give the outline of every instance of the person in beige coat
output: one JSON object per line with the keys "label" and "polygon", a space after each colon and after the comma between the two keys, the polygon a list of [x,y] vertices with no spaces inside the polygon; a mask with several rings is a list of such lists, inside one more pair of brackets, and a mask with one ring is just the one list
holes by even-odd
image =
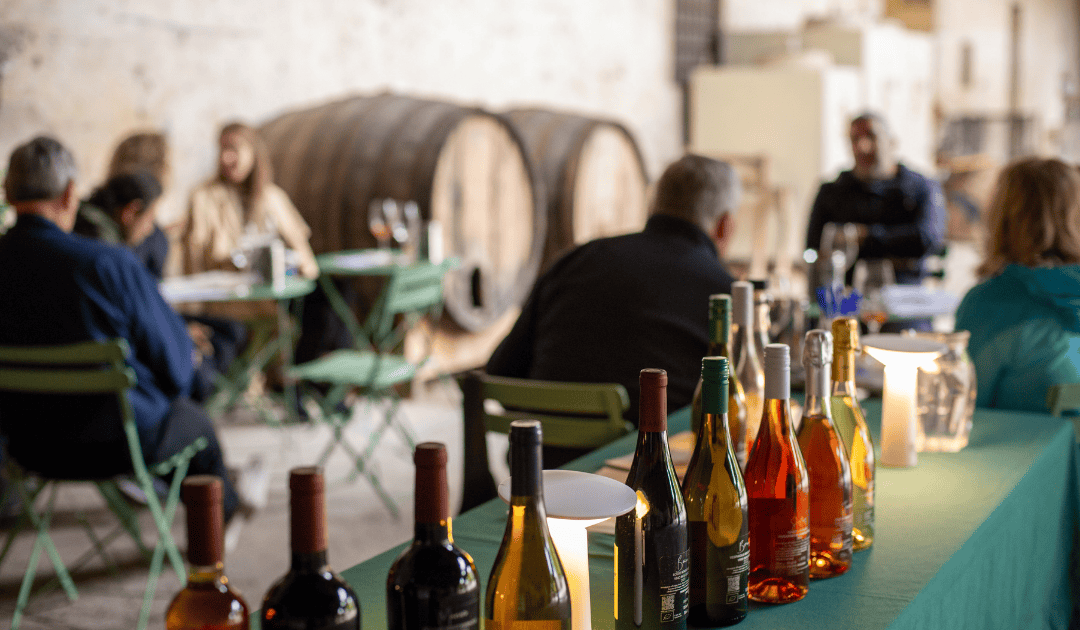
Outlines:
{"label": "person in beige coat", "polygon": [[184,256],[184,273],[189,274],[212,270],[236,270],[233,255],[245,237],[278,236],[293,251],[300,274],[308,279],[318,277],[318,267],[309,244],[311,231],[284,191],[273,183],[270,164],[265,146],[252,128],[241,123],[230,123],[223,128],[220,135],[219,173],[216,177],[196,188],[191,196],[188,218],[183,238]]}

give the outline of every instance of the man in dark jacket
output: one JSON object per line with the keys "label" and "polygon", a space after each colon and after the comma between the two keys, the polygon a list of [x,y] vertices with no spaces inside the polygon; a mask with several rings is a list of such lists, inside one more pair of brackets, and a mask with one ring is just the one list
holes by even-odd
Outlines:
{"label": "man in dark jacket", "polygon": [[[625,385],[632,403],[626,418],[637,424],[638,372],[645,367],[667,369],[669,409],[675,410],[690,404],[708,342],[708,296],[729,291],[733,279],[721,261],[733,230],[733,212],[737,205],[740,183],[729,164],[690,154],[669,166],[659,181],[649,219],[642,232],[596,240],[578,247],[556,262],[536,283],[514,327],[493,354],[487,366],[488,374],[535,379],[578,382],[613,382]],[[556,463],[547,461],[549,450],[545,450],[545,468]]]}
{"label": "man in dark jacket", "polygon": [[[53,138],[37,137],[13,151],[3,188],[18,217],[16,223],[0,240],[0,344],[29,346],[124,338],[132,349],[129,363],[138,380],[129,395],[144,456],[149,464],[166,459],[199,437],[205,437],[210,445],[191,460],[190,474],[214,474],[223,478],[225,514],[231,516],[241,504],[227,471],[211,419],[187,397],[193,377],[192,344],[182,320],[161,298],[155,279],[128,249],[71,234],[79,204],[75,192],[76,169],[70,152]],[[95,396],[41,396],[8,394],[0,396],[0,424],[13,457],[27,468],[55,476],[105,477],[130,471],[130,461],[115,401]]]}

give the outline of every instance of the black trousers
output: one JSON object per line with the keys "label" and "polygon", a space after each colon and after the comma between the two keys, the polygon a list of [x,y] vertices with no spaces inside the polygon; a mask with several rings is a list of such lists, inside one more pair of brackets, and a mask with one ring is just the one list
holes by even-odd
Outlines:
{"label": "black trousers", "polygon": [[228,521],[236,512],[241,505],[235,485],[230,481],[224,460],[223,451],[217,438],[215,428],[211,419],[201,407],[189,399],[181,398],[174,401],[169,413],[160,428],[156,445],[143,445],[143,456],[149,462],[158,462],[166,460],[200,437],[206,438],[208,444],[206,448],[198,452],[190,462],[188,474],[206,474],[221,477],[223,484],[223,499],[225,520]]}

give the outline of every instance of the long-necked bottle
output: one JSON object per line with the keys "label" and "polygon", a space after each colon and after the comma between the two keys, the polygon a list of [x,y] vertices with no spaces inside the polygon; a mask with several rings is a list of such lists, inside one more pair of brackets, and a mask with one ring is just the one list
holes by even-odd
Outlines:
{"label": "long-necked bottle", "polygon": [[790,414],[790,348],[783,344],[771,344],[766,347],[765,409],[761,428],[751,449],[744,477],[747,489],[750,526],[750,571],[748,591],[750,600],[768,603],[787,603],[803,599],[809,587],[809,487],[806,467],[792,429]]}
{"label": "long-necked bottle", "polygon": [[750,282],[737,281],[732,284],[733,345],[736,376],[744,391],[746,402],[746,447],[747,456],[762,421],[763,407],[764,373],[758,357],[753,327],[753,288]]}
{"label": "long-necked bottle", "polygon": [[727,431],[728,403],[728,360],[724,357],[709,356],[702,360],[702,407],[704,412],[695,447],[681,488],[687,512],[691,575],[690,580],[689,623],[701,627],[733,625],[744,619],[748,610],[747,590],[749,570],[748,504],[744,482],[732,446],[733,440]]}
{"label": "long-necked bottle", "polygon": [[[710,295],[709,306],[710,322],[709,326],[710,342],[706,356],[724,357],[728,360],[729,372],[727,388],[727,412],[730,441],[741,471],[745,468],[746,456],[746,424],[747,410],[745,393],[735,374],[733,356],[731,349],[731,296],[723,294]],[[691,429],[697,436],[703,420],[703,414],[701,402],[702,390],[702,382],[699,378],[692,403]]]}
{"label": "long-necked bottle", "polygon": [[832,343],[830,333],[823,330],[812,330],[806,333],[803,349],[803,363],[806,375],[806,395],[803,421],[798,433],[798,442],[808,471],[811,501],[810,506],[810,578],[827,578],[845,573],[850,566],[852,555],[852,484],[846,451],[832,421],[830,407]]}
{"label": "long-necked bottle", "polygon": [[754,332],[756,348],[760,365],[764,365],[764,349],[771,341],[771,297],[768,292],[768,279],[752,279],[750,281],[753,287],[754,303]]}
{"label": "long-necked bottle", "polygon": [[540,422],[533,420],[519,420],[511,423],[509,438],[510,445],[511,489],[510,511],[502,542],[492,568],[486,592],[484,612],[486,630],[569,630],[571,623],[571,603],[567,579],[548,529],[543,495],[541,450],[542,436]]}
{"label": "long-necked bottle", "polygon": [[264,597],[261,612],[261,623],[263,630],[359,630],[361,619],[360,604],[355,592],[328,564],[328,545],[325,500],[325,482],[322,469],[318,467],[299,467],[291,470],[289,479],[290,497],[290,533],[291,563],[289,572],[272,585]]}
{"label": "long-necked bottle", "polygon": [[433,442],[417,444],[414,456],[416,468],[414,502],[415,525],[413,542],[393,563],[387,579],[387,621],[389,630],[471,630],[479,628],[480,604],[479,581],[472,558],[453,543],[446,474],[447,454],[444,444]]}
{"label": "long-necked bottle", "polygon": [[667,372],[659,369],[645,369],[640,372],[639,433],[635,452],[626,483],[637,495],[636,509],[616,518],[615,563],[615,603],[616,627],[620,630],[685,630],[687,622],[689,591],[689,561],[687,515],[668,447],[666,405]]}
{"label": "long-necked bottle", "polygon": [[858,346],[858,322],[851,318],[838,318],[833,321],[832,330],[834,341],[832,373],[831,409],[834,422],[845,445],[852,480],[853,502],[853,550],[858,551],[871,547],[874,535],[874,504],[875,466],[874,445],[856,394],[855,379],[855,353]]}
{"label": "long-necked bottle", "polygon": [[249,610],[241,595],[231,586],[224,572],[224,528],[221,478],[208,475],[192,475],[182,482],[182,496],[186,511],[189,568],[186,586],[173,599],[166,612],[166,630],[247,630]]}

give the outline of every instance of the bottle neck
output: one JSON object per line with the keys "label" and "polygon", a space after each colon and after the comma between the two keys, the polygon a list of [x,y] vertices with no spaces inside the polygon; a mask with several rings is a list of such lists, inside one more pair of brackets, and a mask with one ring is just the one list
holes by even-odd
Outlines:
{"label": "bottle neck", "polygon": [[293,551],[291,561],[291,573],[321,573],[328,565],[328,551],[324,549],[320,551],[301,553]]}
{"label": "bottle neck", "polygon": [[228,582],[224,572],[224,562],[218,562],[213,564],[203,565],[191,564],[188,569],[188,585],[202,585],[215,583]]}
{"label": "bottle neck", "polygon": [[831,369],[831,380],[834,382],[845,382],[849,381],[853,383],[855,378],[855,354],[854,349],[847,349],[837,346],[834,350]]}
{"label": "bottle neck", "polygon": [[825,366],[807,361],[804,365],[806,370],[805,381],[805,389],[806,395],[804,416],[812,416],[828,415],[829,411],[829,405],[828,400],[831,394],[831,385],[830,372]]}
{"label": "bottle neck", "polygon": [[426,545],[437,545],[452,542],[452,527],[451,520],[448,516],[446,519],[436,522],[424,522],[416,521],[414,528],[414,540],[418,543]]}
{"label": "bottle neck", "polygon": [[542,495],[542,462],[541,443],[523,441],[515,445],[511,454],[511,498],[514,505],[523,504],[527,502],[536,502],[543,506]]}

